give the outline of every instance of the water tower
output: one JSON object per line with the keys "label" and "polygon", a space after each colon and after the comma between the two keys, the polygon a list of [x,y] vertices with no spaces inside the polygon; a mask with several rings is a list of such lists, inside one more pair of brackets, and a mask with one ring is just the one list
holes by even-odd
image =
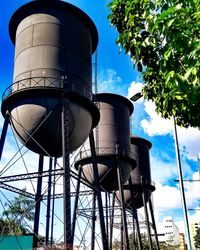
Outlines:
{"label": "water tower", "polygon": [[[128,179],[130,175],[131,171],[135,166],[135,161],[130,155],[130,135],[129,118],[133,111],[133,105],[129,100],[122,96],[116,94],[106,93],[100,93],[95,95],[95,101],[100,111],[100,120],[98,125],[94,131],[95,141],[95,147],[97,158],[98,168],[98,172],[100,181],[101,191],[110,191],[118,189],[117,169],[119,165],[121,169],[121,174],[122,184],[124,184]],[[90,151],[89,139],[87,140],[76,159],[75,168],[82,167],[82,174],[86,181],[93,185],[94,181],[92,158]]]}
{"label": "water tower", "polygon": [[142,194],[145,193],[145,202],[148,202],[151,196],[152,191],[156,190],[155,189],[155,188],[152,184],[151,175],[150,162],[149,155],[149,151],[152,145],[149,141],[145,139],[140,137],[132,136],[131,139],[131,153],[134,159],[136,160],[137,164],[136,168],[133,169],[131,173],[132,189],[134,196],[134,200],[132,199],[129,184],[124,185],[124,194],[126,205],[127,208],[131,208],[133,206],[137,209],[142,207],[144,204]]}
{"label": "water tower", "polygon": [[[151,215],[153,228],[155,232],[156,241],[157,245],[157,249],[159,249],[157,235],[156,228],[151,200],[151,194],[156,189],[151,179],[151,168],[150,164],[149,151],[152,146],[151,142],[143,138],[135,136],[131,136],[130,140],[131,142],[131,153],[132,157],[136,160],[136,167],[132,170],[130,178],[128,182],[123,186],[124,200],[126,209],[133,213],[134,218],[136,222],[136,226],[139,246],[141,246],[142,242],[140,234],[139,223],[136,209],[138,209],[144,206],[144,209],[147,229],[150,246],[152,249],[151,230],[150,232],[149,216],[147,206],[148,201],[149,203],[149,208]],[[119,203],[120,200],[120,193],[118,190],[116,193],[116,198]]]}
{"label": "water tower", "polygon": [[34,152],[45,155],[58,156],[62,156],[62,142],[61,115],[63,107],[63,100],[67,101],[68,119],[69,151],[71,152],[79,147],[87,138],[92,127],[97,125],[99,117],[99,112],[91,100],[92,96],[92,79],[91,58],[93,53],[96,49],[98,41],[98,34],[95,26],[91,19],[82,11],[76,7],[65,2],[53,0],[39,0],[30,2],[19,8],[13,15],[10,21],[9,29],[10,37],[15,47],[14,75],[12,84],[6,90],[3,95],[2,110],[3,116],[10,115],[10,122],[14,130],[21,142]]}
{"label": "water tower", "polygon": [[[72,241],[71,228],[70,180],[69,153],[78,148],[87,138],[91,130],[98,124],[99,118],[99,111],[92,99],[92,55],[96,49],[98,42],[98,32],[92,20],[82,11],[78,8],[68,3],[57,0],[36,0],[28,3],[19,8],[13,15],[10,20],[9,29],[10,37],[15,47],[14,71],[13,82],[5,91],[3,95],[1,111],[5,119],[1,140],[0,151],[2,153],[6,130],[9,122],[19,139],[27,148],[41,156],[58,157],[63,156],[64,178],[64,238],[65,243],[70,245]],[[38,233],[38,222],[33,232]],[[36,216],[38,216],[37,203],[36,205]],[[37,185],[41,187],[41,183]]]}

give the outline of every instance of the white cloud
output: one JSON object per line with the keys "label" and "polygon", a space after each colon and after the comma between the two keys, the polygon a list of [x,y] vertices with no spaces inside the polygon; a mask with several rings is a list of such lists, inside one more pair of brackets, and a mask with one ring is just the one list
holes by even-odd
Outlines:
{"label": "white cloud", "polygon": [[[148,118],[142,120],[141,122],[141,126],[146,133],[150,136],[163,135],[173,135],[174,131],[173,121],[169,119],[163,119],[160,115],[156,113],[155,109],[155,105],[153,102],[149,101],[145,101],[144,104],[144,109],[148,116]],[[187,156],[190,159],[196,160],[197,159],[197,155],[200,151],[200,131],[196,128],[183,128],[177,127],[177,130],[179,143],[181,147],[185,147]]]}
{"label": "white cloud", "polygon": [[115,93],[120,92],[119,86],[116,84],[121,83],[122,80],[121,79],[117,74],[117,72],[112,69],[108,69],[106,70],[102,70],[98,75],[98,92],[113,92]]}
{"label": "white cloud", "polygon": [[[162,185],[161,183],[157,182],[156,183],[156,189],[153,193],[154,208],[155,208],[156,213],[155,213],[157,221],[159,221],[159,218],[167,211],[173,210],[176,209],[182,209],[181,195],[179,187],[179,184],[173,187],[168,185]],[[199,186],[200,182],[198,181],[195,181],[191,182],[184,182],[184,187],[187,209],[199,207],[198,206],[200,200],[199,191]],[[192,177],[192,180],[199,180],[199,173],[195,172]],[[196,217],[194,215],[190,217],[190,221],[192,219],[194,220]],[[199,213],[200,212],[197,213],[197,217]]]}
{"label": "white cloud", "polygon": [[153,194],[154,200],[154,205],[155,209],[161,212],[164,211],[169,210],[167,209],[181,208],[181,203],[180,192],[177,187],[175,187],[159,184],[161,183],[156,183],[156,189]]}
{"label": "white cloud", "polygon": [[143,129],[149,136],[160,135],[164,135],[169,134],[173,132],[173,124],[172,120],[162,118],[161,115],[157,114],[155,110],[155,104],[151,101],[145,101],[144,104],[144,109],[148,116],[148,118],[141,121],[141,125]]}
{"label": "white cloud", "polygon": [[153,155],[151,155],[151,168],[152,180],[156,182],[164,182],[171,179],[176,177],[177,175],[177,169],[176,164],[172,163],[168,163]]}
{"label": "white cloud", "polygon": [[186,148],[186,153],[188,158],[190,159],[197,160],[197,156],[200,152],[200,130],[199,130],[196,128],[187,128],[189,129],[183,128],[178,128],[178,132],[177,130],[178,135],[178,139],[180,144]]}

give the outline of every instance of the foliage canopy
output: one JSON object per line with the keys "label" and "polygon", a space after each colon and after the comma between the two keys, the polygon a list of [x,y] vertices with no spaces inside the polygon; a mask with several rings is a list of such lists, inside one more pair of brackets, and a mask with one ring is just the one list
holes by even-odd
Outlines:
{"label": "foliage canopy", "polygon": [[191,126],[200,128],[200,82],[199,80],[200,72],[200,5],[199,0],[189,0],[185,1],[179,0],[114,0],[108,5],[111,12],[108,17],[112,26],[113,24],[119,33],[119,36],[116,42],[125,52],[129,54],[134,64],[142,74],[145,84],[143,90],[144,97],[155,102],[157,111],[165,118],[175,117],[178,125],[186,127]]}
{"label": "foliage canopy", "polygon": [[10,234],[16,234],[18,235],[28,233],[30,232],[28,228],[29,227],[28,222],[33,221],[34,219],[34,214],[33,209],[34,209],[32,200],[22,195],[15,197],[14,200],[5,203],[4,210],[0,219],[0,234],[5,234],[3,235]]}
{"label": "foliage canopy", "polygon": [[198,228],[194,237],[195,245],[195,246],[198,250],[200,247],[200,228]]}

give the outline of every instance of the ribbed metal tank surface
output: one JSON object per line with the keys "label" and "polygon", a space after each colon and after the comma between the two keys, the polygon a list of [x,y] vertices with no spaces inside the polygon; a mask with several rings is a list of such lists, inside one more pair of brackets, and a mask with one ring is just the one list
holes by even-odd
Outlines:
{"label": "ribbed metal tank surface", "polygon": [[99,112],[97,108],[91,100],[92,96],[92,67],[91,58],[93,53],[96,49],[98,41],[98,33],[94,24],[90,18],[82,11],[76,7],[66,2],[49,0],[38,1],[30,2],[22,6],[15,12],[10,21],[9,30],[11,39],[15,47],[15,56],[13,84],[5,92],[3,96],[2,110],[3,116],[8,111],[11,115],[11,123],[15,132],[25,146],[37,153],[54,156],[60,156],[62,152],[61,125],[62,99],[66,97],[69,116],[69,148],[70,152],[78,148],[87,138],[92,127],[97,125],[99,118]]}
{"label": "ribbed metal tank surface", "polygon": [[[132,170],[131,175],[132,185],[132,189],[134,200],[132,200],[130,189],[128,182],[124,185],[123,190],[124,188],[124,199],[126,207],[130,209],[130,208],[134,207],[137,209],[142,207],[143,206],[143,202],[142,193],[145,192],[145,201],[148,202],[151,196],[152,190],[153,192],[156,188],[152,185],[150,164],[149,151],[152,145],[149,141],[145,139],[140,137],[132,136],[131,139],[131,151],[132,155],[136,161],[137,164],[135,168]],[[119,200],[119,193],[117,190],[116,195],[118,202]]]}
{"label": "ribbed metal tank surface", "polygon": [[[134,159],[130,155],[130,129],[129,124],[130,116],[133,111],[133,105],[129,100],[122,96],[114,94],[108,93],[101,93],[96,95],[95,94],[96,103],[99,108],[100,112],[100,120],[98,125],[95,129],[94,134],[96,147],[96,151],[98,164],[98,170],[100,181],[100,186],[103,191],[109,191],[114,190],[118,188],[117,175],[117,168],[119,164],[121,168],[122,178],[122,182],[125,183],[129,177],[132,169],[135,163]],[[93,171],[92,161],[89,143],[88,139],[76,159],[75,168],[82,166],[83,176],[89,183],[94,184]]]}

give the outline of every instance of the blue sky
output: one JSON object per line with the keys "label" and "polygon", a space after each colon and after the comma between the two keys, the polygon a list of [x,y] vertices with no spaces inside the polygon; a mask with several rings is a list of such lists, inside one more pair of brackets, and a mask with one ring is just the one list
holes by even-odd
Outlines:
{"label": "blue sky", "polygon": [[[174,182],[178,177],[174,145],[173,128],[173,122],[169,120],[163,120],[160,116],[156,114],[154,104],[141,99],[135,106],[135,110],[131,118],[132,126],[132,133],[145,138],[151,141],[153,145],[151,151],[151,164],[152,180],[156,182],[156,191],[153,193],[156,221],[161,222],[164,216],[172,216],[179,226],[183,220],[180,198],[180,192],[177,183]],[[109,21],[107,20],[108,10],[106,6],[110,2],[107,0],[98,1],[86,0],[72,0],[67,1],[77,6],[87,13],[93,20],[97,27],[99,34],[98,59],[98,90],[105,92],[111,92],[120,94],[126,97],[131,97],[141,85],[142,79],[139,73],[135,70],[129,57],[119,52],[119,49],[115,43],[117,37],[117,33],[114,28],[109,26]],[[14,0],[9,1],[5,0],[1,0],[0,3],[1,14],[0,27],[1,36],[0,41],[0,94],[12,83],[14,48],[9,38],[8,31],[8,26],[9,20],[13,12],[21,5],[29,1],[23,0],[18,1]],[[200,151],[200,132],[196,129],[183,129],[178,128],[183,175],[185,179],[199,179],[197,161],[197,156]],[[198,208],[200,204],[199,192],[200,188],[200,183],[195,182],[191,183],[185,183],[187,208]],[[196,212],[189,212],[190,220],[196,220]]]}

